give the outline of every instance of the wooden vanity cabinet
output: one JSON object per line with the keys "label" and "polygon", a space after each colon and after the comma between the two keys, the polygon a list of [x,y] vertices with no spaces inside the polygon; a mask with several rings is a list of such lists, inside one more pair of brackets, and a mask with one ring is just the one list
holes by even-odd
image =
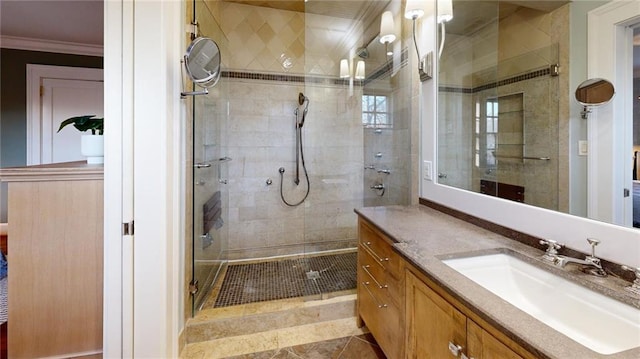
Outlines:
{"label": "wooden vanity cabinet", "polygon": [[404,272],[401,258],[391,247],[392,241],[382,233],[360,219],[359,224],[358,264],[357,273],[358,314],[359,326],[365,324],[388,358],[404,358]]}
{"label": "wooden vanity cabinet", "polygon": [[463,354],[470,359],[490,359],[494,358],[507,359],[532,359],[537,357],[531,354],[491,326],[486,323],[479,325],[476,321],[483,322],[480,318],[452,298],[445,299],[446,294],[436,292],[436,286],[425,278],[419,278],[417,274],[407,269],[406,276],[406,316],[407,330],[406,344],[407,358],[414,359],[464,358]]}

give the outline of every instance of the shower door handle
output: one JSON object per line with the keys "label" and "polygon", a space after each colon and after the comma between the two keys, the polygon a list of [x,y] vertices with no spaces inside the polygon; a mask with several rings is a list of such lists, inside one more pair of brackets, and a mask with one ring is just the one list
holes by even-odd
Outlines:
{"label": "shower door handle", "polygon": [[207,168],[211,167],[211,164],[209,163],[196,163],[195,165],[194,163],[194,168]]}

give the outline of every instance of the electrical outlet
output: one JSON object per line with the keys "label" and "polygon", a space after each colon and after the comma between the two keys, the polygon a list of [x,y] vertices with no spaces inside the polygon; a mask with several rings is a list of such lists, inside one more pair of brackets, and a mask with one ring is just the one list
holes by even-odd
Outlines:
{"label": "electrical outlet", "polygon": [[431,181],[433,180],[432,161],[423,161],[423,167],[424,177],[423,175],[424,180]]}

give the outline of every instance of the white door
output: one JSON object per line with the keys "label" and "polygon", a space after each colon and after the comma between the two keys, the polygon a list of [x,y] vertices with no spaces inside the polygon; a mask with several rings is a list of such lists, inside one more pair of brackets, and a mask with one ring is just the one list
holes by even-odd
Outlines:
{"label": "white door", "polygon": [[632,146],[633,112],[632,108],[633,94],[633,27],[640,23],[640,1],[612,1],[588,13],[588,77],[609,79],[614,85],[616,93],[611,103],[596,109],[587,121],[589,144],[588,175],[589,198],[588,203],[588,217],[628,227],[632,227],[632,197],[628,194],[632,187]]}
{"label": "white door", "polygon": [[94,114],[102,118],[104,104],[103,75],[102,69],[27,64],[27,164],[31,165],[82,160],[79,146],[81,133],[71,127],[66,128],[59,133],[57,131],[60,123],[70,117]]}
{"label": "white door", "polygon": [[61,123],[67,118],[86,115],[94,115],[103,118],[103,83],[99,81],[94,81],[59,79],[42,79],[42,92],[41,111],[42,115],[41,150],[41,163],[54,163],[84,160],[84,158],[80,153],[80,137],[82,133],[75,129],[72,124],[57,132]]}

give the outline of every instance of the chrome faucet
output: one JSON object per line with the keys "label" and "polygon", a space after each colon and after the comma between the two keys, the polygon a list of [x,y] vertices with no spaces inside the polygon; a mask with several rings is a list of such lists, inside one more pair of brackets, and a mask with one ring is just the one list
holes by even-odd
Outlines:
{"label": "chrome faucet", "polygon": [[601,277],[606,276],[606,273],[602,267],[600,259],[595,256],[595,248],[600,242],[599,240],[591,238],[586,239],[592,248],[591,255],[587,255],[584,260],[579,259],[562,255],[557,255],[554,262],[557,266],[564,267],[569,263],[573,263],[578,264],[585,266],[582,270],[586,273]]}
{"label": "chrome faucet", "polygon": [[557,261],[558,257],[558,251],[556,251],[565,245],[561,244],[554,240],[547,240],[543,239],[538,242],[540,243],[540,244],[548,246],[545,253],[542,257],[543,260],[549,262],[554,263]]}

